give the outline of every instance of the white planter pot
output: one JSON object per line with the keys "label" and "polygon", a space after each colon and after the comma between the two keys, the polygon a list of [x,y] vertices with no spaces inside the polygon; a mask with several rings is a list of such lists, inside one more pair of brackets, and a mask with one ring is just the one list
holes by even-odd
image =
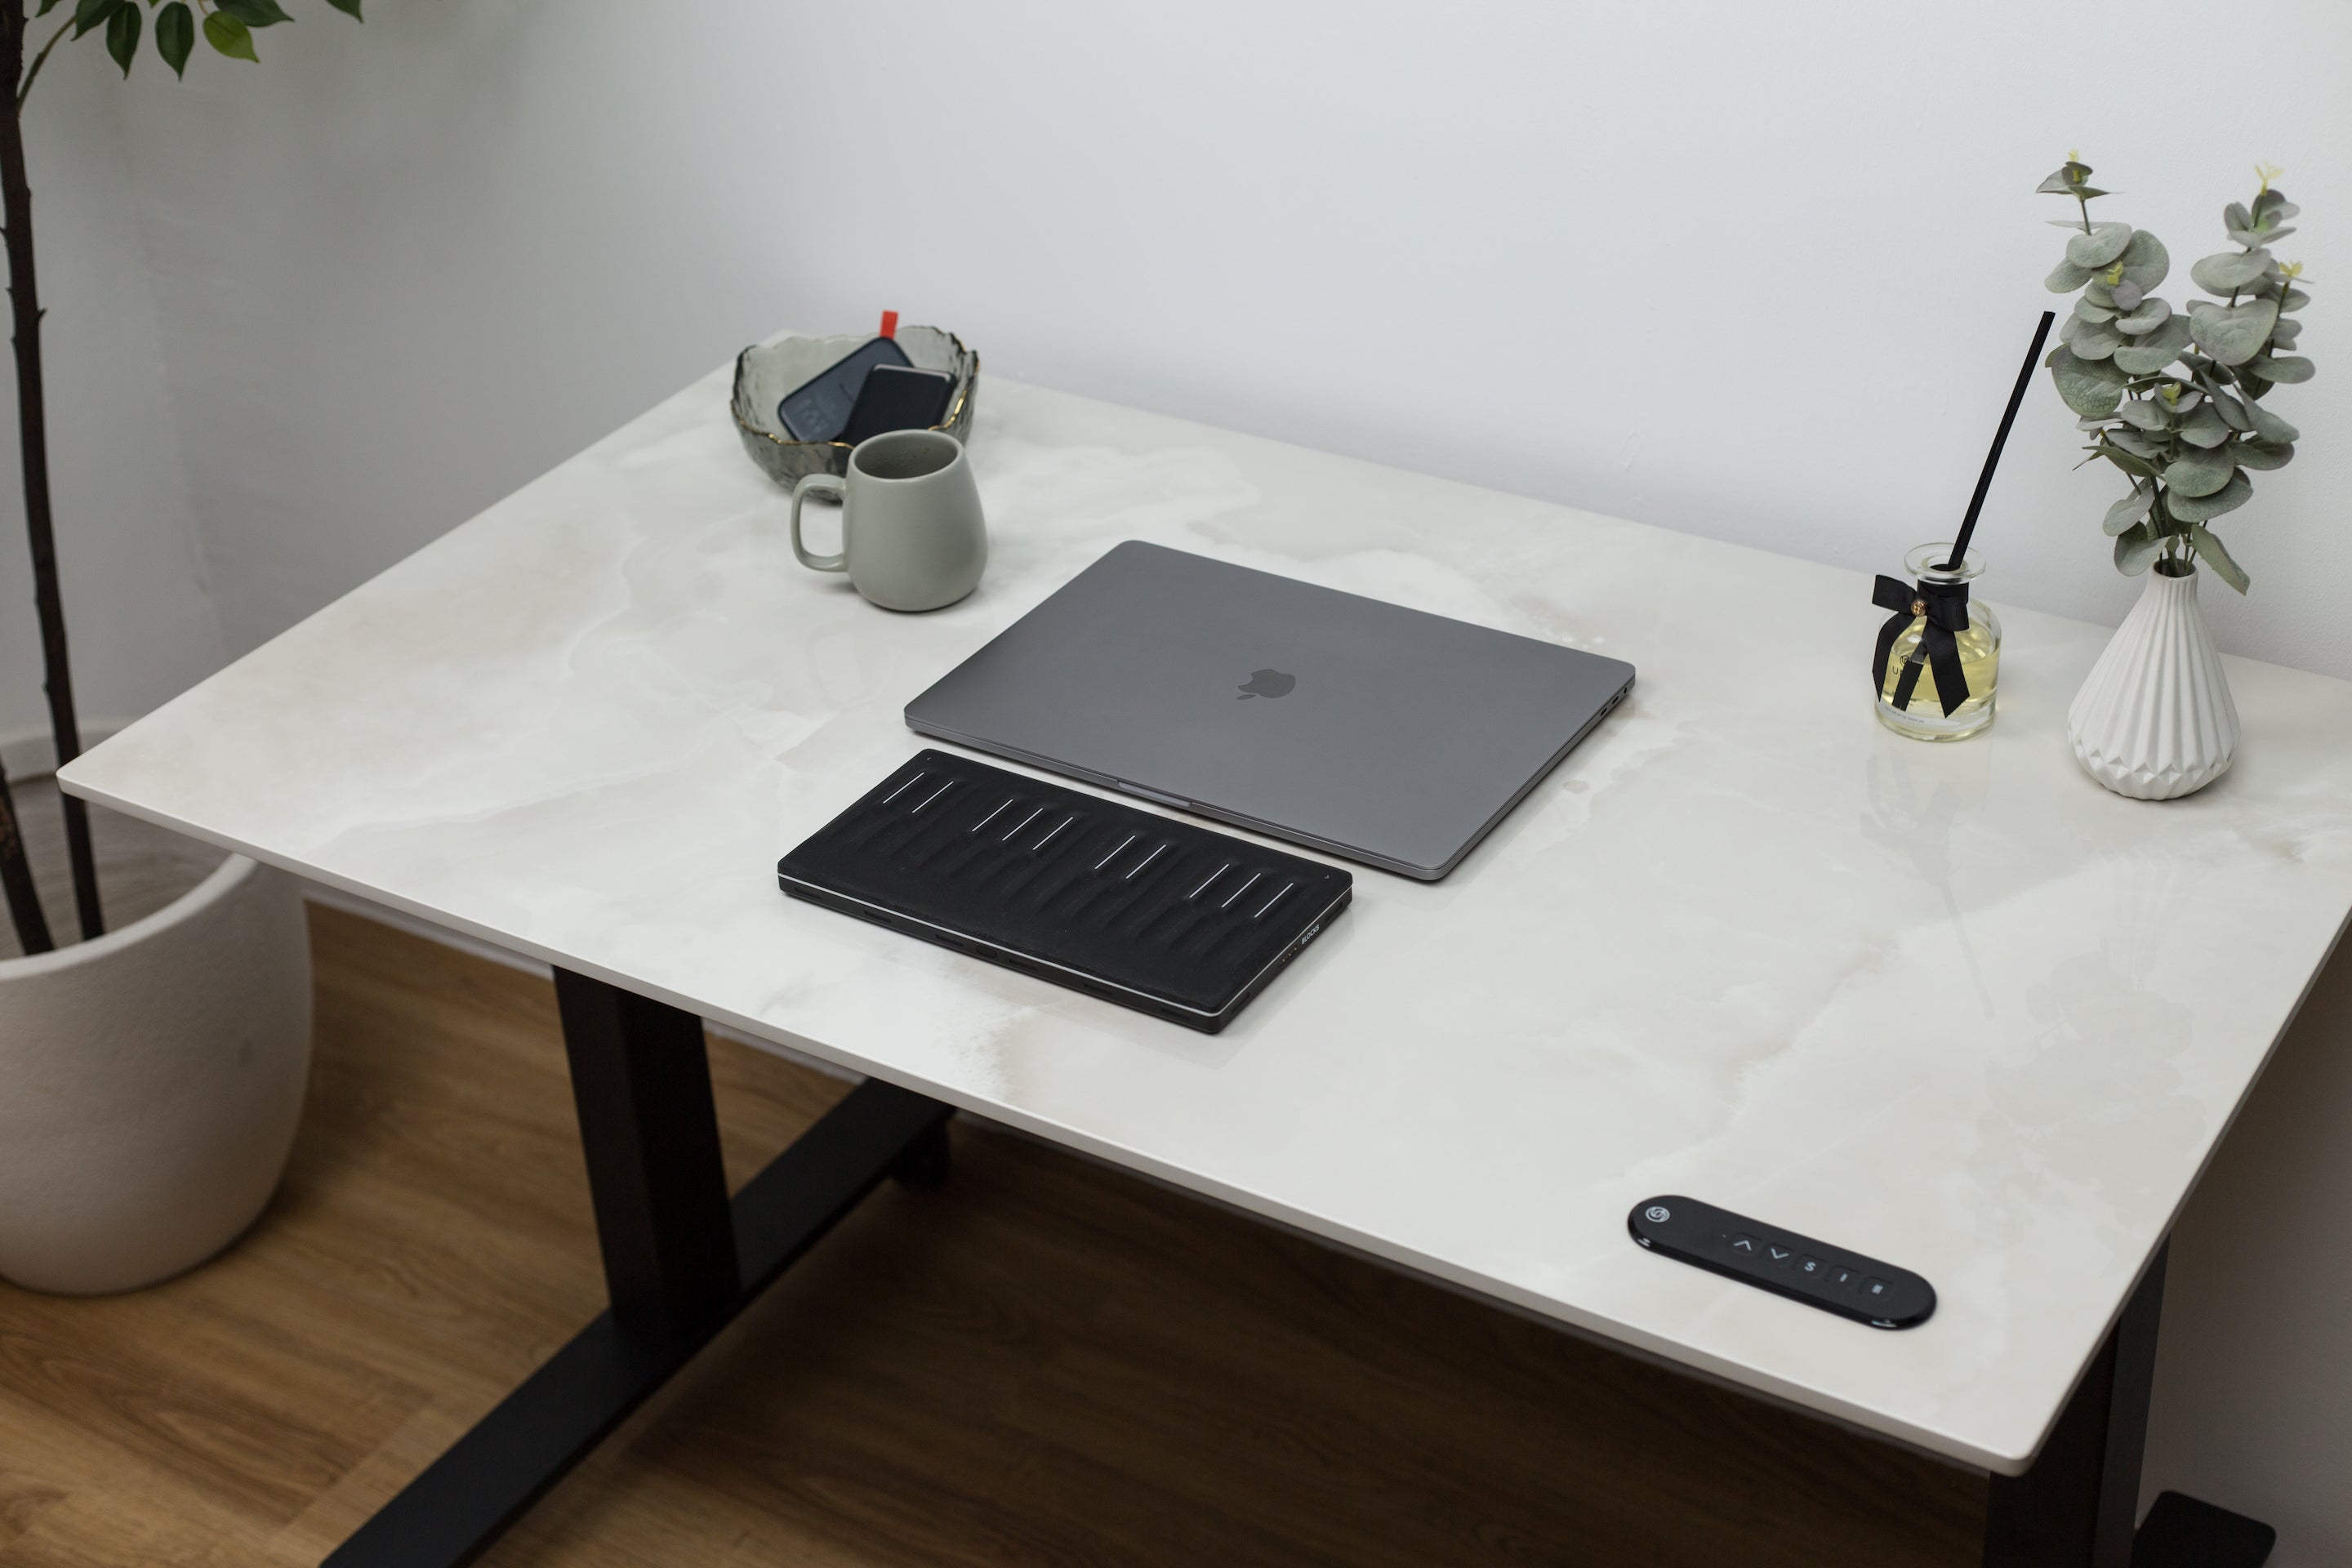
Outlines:
{"label": "white planter pot", "polygon": [[2105,649],[2068,711],[2068,732],[2077,759],[2092,777],[2109,789],[2136,799],[2162,800],[2189,795],[2219,778],[2232,764],[2241,732],[2239,716],[2199,605],[2196,574],[2169,578],[2151,569],[2141,598]]}
{"label": "white planter pot", "polygon": [[[78,1294],[120,1291],[156,1282],[201,1263],[234,1241],[262,1211],[281,1176],[305,1094],[310,1053],[311,994],[307,929],[295,880],[243,857],[204,852],[219,863],[188,892],[94,941],[0,961],[0,1276],[34,1289]],[[133,878],[160,857],[135,845],[101,857],[100,877]],[[71,931],[70,900],[48,900],[52,929]]]}

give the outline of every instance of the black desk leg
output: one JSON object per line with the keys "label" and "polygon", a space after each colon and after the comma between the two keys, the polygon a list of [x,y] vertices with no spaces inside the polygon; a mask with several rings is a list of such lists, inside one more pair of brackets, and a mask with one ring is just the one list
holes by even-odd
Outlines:
{"label": "black desk leg", "polygon": [[2136,1534],[2135,1529],[2167,1258],[2161,1248],[2061,1415],[2035,1465],[2023,1477],[1991,1477],[1983,1560],[1985,1568],[2256,1568],[2268,1557],[2275,1534],[2268,1526],[2176,1493],[2163,1493]]}
{"label": "black desk leg", "polygon": [[558,995],[611,1305],[325,1560],[322,1568],[457,1568],[471,1562],[755,1297],[888,1175],[933,1184],[945,1175],[947,1105],[874,1079],[855,1089],[729,1201],[700,1021],[688,1013],[559,969]]}

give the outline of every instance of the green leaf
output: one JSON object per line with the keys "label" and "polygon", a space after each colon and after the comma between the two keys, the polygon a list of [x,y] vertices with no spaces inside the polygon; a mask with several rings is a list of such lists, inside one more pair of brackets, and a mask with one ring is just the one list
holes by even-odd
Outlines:
{"label": "green leaf", "polygon": [[216,13],[226,15],[251,28],[260,28],[293,20],[275,0],[214,0]]}
{"label": "green leaf", "polygon": [[2217,363],[2229,367],[2242,364],[2259,353],[2266,342],[2279,313],[2275,301],[2254,300],[2232,308],[2197,300],[2189,307],[2191,339]]}
{"label": "green leaf", "polygon": [[2159,463],[2168,457],[2168,441],[2130,428],[2110,431],[2106,438],[2108,443],[2141,459]]}
{"label": "green leaf", "polygon": [[2247,374],[2274,384],[2298,384],[2311,380],[2315,371],[2314,362],[2308,358],[2298,356],[2272,357],[2259,355],[2246,363]]}
{"label": "green leaf", "polygon": [[2168,303],[2159,297],[2147,296],[2137,307],[2117,320],[2117,328],[2127,334],[2137,336],[2152,331],[2171,318],[2172,312]]}
{"label": "green leaf", "polygon": [[2109,362],[2082,359],[2063,344],[2047,358],[2058,391],[2070,408],[2079,416],[2100,416],[2115,413],[2123,399],[2126,375]]}
{"label": "green leaf", "polygon": [[143,15],[136,5],[125,3],[113,11],[108,22],[106,45],[110,55],[119,65],[127,79],[135,58],[143,22]]}
{"label": "green leaf", "polygon": [[2224,212],[2225,227],[2231,229],[2251,229],[2253,223],[2252,213],[2244,204],[2233,202],[2226,206]]}
{"label": "green leaf", "polygon": [[73,37],[78,38],[109,21],[113,13],[127,4],[130,0],[78,0],[73,23]]}
{"label": "green leaf", "polygon": [[2144,521],[2116,536],[2113,557],[2117,569],[2126,575],[2137,575],[2147,569],[2161,548],[2161,540],[2149,522]]}
{"label": "green leaf", "polygon": [[2233,449],[2241,468],[2254,469],[2273,469],[2283,468],[2293,459],[2294,449],[2294,445],[2273,442],[2258,438],[2242,439]]}
{"label": "green leaf", "polygon": [[223,56],[258,61],[247,24],[217,10],[205,16],[201,30],[207,42]]}
{"label": "green leaf", "polygon": [[2168,253],[2161,242],[2149,231],[2139,230],[2135,232],[2120,258],[2126,279],[2145,290],[2153,289],[2162,283],[2168,273],[2169,264]]}
{"label": "green leaf", "polygon": [[2250,251],[2216,253],[2201,258],[2192,266],[2190,275],[2195,284],[2213,294],[2225,296],[2242,290],[2265,277],[2273,261],[2268,249],[2257,248]]}
{"label": "green leaf", "polygon": [[2288,286],[2279,301],[2279,309],[2284,312],[2290,312],[2300,310],[2310,302],[2310,297],[2307,292]]}
{"label": "green leaf", "polygon": [[156,47],[167,65],[184,79],[185,64],[191,54],[194,38],[194,24],[192,11],[184,0],[173,0],[157,14],[155,31]]}
{"label": "green leaf", "polygon": [[2115,503],[2107,511],[2104,524],[2104,531],[2111,536],[2121,533],[2146,516],[2156,494],[2155,486],[2136,486],[2133,494]]}
{"label": "green leaf", "polygon": [[2271,412],[2259,403],[2249,403],[2244,407],[2249,427],[2264,440],[2278,444],[2291,444],[2300,439],[2300,430],[2289,422]]}
{"label": "green leaf", "polygon": [[2103,269],[2123,255],[2135,231],[2128,224],[2111,222],[2096,224],[2089,234],[2077,234],[2067,242],[2064,258],[2074,266],[2089,269]]}
{"label": "green leaf", "polygon": [[2144,478],[2154,481],[2158,476],[2158,470],[2154,465],[2111,446],[2103,445],[2090,449],[2093,456],[2084,462],[2101,458],[2108,460],[2118,469],[2136,479]]}
{"label": "green leaf", "polygon": [[362,0],[328,0],[329,4],[351,16],[356,20],[363,21],[362,15]]}
{"label": "green leaf", "polygon": [[2037,194],[2049,193],[2069,195],[2105,194],[2082,191],[2081,187],[2092,172],[2090,166],[2071,159],[2036,187]]}
{"label": "green leaf", "polygon": [[2258,227],[2267,219],[2282,221],[2298,216],[2300,209],[2287,201],[2282,190],[2273,187],[2264,189],[2252,203],[2252,216]]}
{"label": "green leaf", "polygon": [[2050,292],[2067,293],[2081,288],[2090,280],[2093,275],[2089,270],[2074,266],[2071,262],[2063,260],[2045,277],[2045,287]]}
{"label": "green leaf", "polygon": [[2105,322],[2116,320],[2118,312],[2114,309],[2097,304],[2086,297],[2077,300],[2074,308],[2074,314],[2078,320],[2093,322]]}
{"label": "green leaf", "polygon": [[2243,472],[2233,472],[2226,484],[2211,494],[2201,497],[2188,497],[2176,490],[2168,493],[2166,499],[2167,509],[2176,521],[2185,523],[2203,521],[2234,510],[2251,499],[2252,486]]}
{"label": "green leaf", "polygon": [[2121,346],[2133,341],[2126,338],[2111,321],[2087,321],[2078,318],[2069,321],[2062,339],[2080,359],[2095,361],[2107,359]]}
{"label": "green leaf", "polygon": [[2272,347],[2281,349],[2292,349],[2295,344],[2302,329],[2302,323],[2290,318],[2283,318],[2273,329],[2271,340]]}
{"label": "green leaf", "polygon": [[2200,371],[2197,378],[2211,403],[2220,412],[2221,416],[2235,431],[2250,431],[2256,427],[2248,411],[2248,405],[2232,393],[2224,392],[2219,384],[2210,373]]}
{"label": "green leaf", "polygon": [[2250,581],[2246,574],[2231,556],[2219,539],[2200,522],[2191,527],[2189,536],[2192,547],[2219,577],[2242,595],[2248,591]]}
{"label": "green leaf", "polygon": [[35,15],[38,16],[47,16],[61,0],[41,0],[41,4]]}
{"label": "green leaf", "polygon": [[2160,434],[2169,428],[2168,411],[2152,399],[2126,398],[2119,406],[2116,412],[2131,424],[2145,431]]}
{"label": "green leaf", "polygon": [[2233,432],[2217,410],[2210,403],[2199,407],[2182,421],[2178,432],[2181,438],[2195,447],[2208,448],[2217,447],[2231,439]]}
{"label": "green leaf", "polygon": [[2233,226],[2227,228],[2228,237],[2233,242],[2250,248],[2263,246],[2298,232],[2291,225],[2268,230]]}
{"label": "green leaf", "polygon": [[2173,461],[2165,470],[2163,479],[2174,497],[2202,498],[2221,491],[2236,471],[2235,458],[2227,446],[2209,448],[2190,450]]}
{"label": "green leaf", "polygon": [[2173,315],[2149,331],[2136,337],[2125,339],[2112,353],[2113,362],[2129,375],[2156,374],[2173,361],[2191,341],[2190,322],[2185,318]]}
{"label": "green leaf", "polygon": [[2109,286],[2110,303],[2120,312],[2128,312],[2141,304],[2146,290],[2139,285],[2126,279]]}

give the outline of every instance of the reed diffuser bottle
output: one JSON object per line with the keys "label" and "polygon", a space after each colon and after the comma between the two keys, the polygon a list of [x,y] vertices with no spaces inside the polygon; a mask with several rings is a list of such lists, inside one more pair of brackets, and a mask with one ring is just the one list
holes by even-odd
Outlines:
{"label": "reed diffuser bottle", "polygon": [[1990,608],[1972,600],[1971,584],[1981,573],[1981,561],[1969,548],[2007,438],[2055,317],[2044,310],[2035,331],[1955,541],[1919,545],[1905,558],[1910,584],[1881,574],[1874,583],[1873,604],[1892,613],[1877,633],[1872,664],[1878,720],[1886,727],[1911,739],[1956,741],[1981,733],[1993,721],[2001,636],[2000,623]]}
{"label": "reed diffuser bottle", "polygon": [[1905,558],[1912,584],[1879,576],[1873,601],[1895,612],[1882,627],[1874,665],[1878,676],[1877,719],[1888,728],[1916,740],[1944,741],[1965,739],[1989,727],[1994,716],[2001,631],[1992,609],[1973,598],[1969,586],[1981,573],[1981,560],[1974,552],[1955,559],[1948,542],[1919,545]]}

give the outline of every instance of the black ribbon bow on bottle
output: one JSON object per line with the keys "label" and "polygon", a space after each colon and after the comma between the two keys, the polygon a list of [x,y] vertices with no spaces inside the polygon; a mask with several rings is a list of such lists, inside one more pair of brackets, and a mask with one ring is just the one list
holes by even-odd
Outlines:
{"label": "black ribbon bow on bottle", "polygon": [[[1885,693],[1888,659],[1895,641],[1913,621],[1925,616],[1918,653],[1934,674],[1943,714],[1949,717],[1969,695],[1955,635],[1969,626],[1968,584],[1921,581],[1914,587],[1881,574],[1875,579],[1872,603],[1895,613],[1882,626],[1876,641],[1873,668],[1875,690]],[[1918,682],[1923,659],[1917,656],[1906,660],[1890,702],[1896,710],[1906,710]]]}

